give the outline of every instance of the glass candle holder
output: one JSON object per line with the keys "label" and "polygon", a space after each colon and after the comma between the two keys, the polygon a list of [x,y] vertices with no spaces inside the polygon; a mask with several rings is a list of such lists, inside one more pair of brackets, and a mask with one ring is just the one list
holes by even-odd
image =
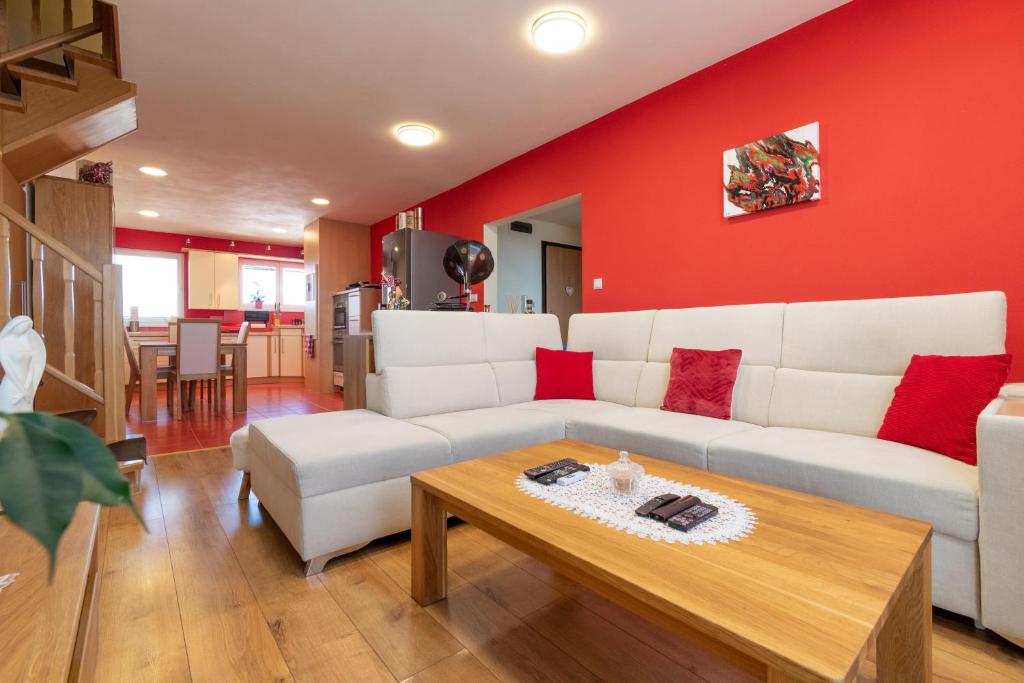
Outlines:
{"label": "glass candle holder", "polygon": [[630,460],[628,451],[620,451],[618,461],[607,466],[606,470],[609,476],[609,483],[611,491],[616,495],[625,496],[632,496],[638,491],[640,482],[644,474],[644,467]]}

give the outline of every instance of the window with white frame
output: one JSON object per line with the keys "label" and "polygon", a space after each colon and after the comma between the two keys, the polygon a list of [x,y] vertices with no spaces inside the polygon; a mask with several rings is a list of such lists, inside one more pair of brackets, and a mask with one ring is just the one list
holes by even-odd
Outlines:
{"label": "window with white frame", "polygon": [[280,303],[282,311],[302,311],[305,301],[305,274],[302,266],[279,262],[242,259],[240,263],[240,285],[242,307],[250,310],[257,307],[257,298],[261,301],[260,308],[272,308]]}
{"label": "window with white frame", "polygon": [[113,262],[122,266],[122,283],[123,317],[128,321],[132,307],[138,307],[140,323],[144,325],[165,325],[173,317],[182,317],[184,308],[183,291],[184,271],[182,255],[173,253],[124,249],[115,250]]}

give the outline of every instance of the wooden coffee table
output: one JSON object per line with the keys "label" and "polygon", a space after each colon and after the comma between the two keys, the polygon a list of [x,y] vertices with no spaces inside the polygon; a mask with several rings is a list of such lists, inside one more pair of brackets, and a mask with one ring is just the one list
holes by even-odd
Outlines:
{"label": "wooden coffee table", "polygon": [[759,521],[751,536],[725,544],[689,545],[655,542],[614,530],[522,493],[514,483],[524,468],[571,456],[582,462],[611,463],[618,452],[581,442],[565,440],[428,470],[412,476],[412,593],[421,606],[446,598],[446,512],[455,515],[624,606],[719,655],[757,677],[770,681],[851,681],[874,642],[878,681],[931,681],[931,527],[927,523],[640,456],[636,457],[648,473],[721,492],[751,507]]}

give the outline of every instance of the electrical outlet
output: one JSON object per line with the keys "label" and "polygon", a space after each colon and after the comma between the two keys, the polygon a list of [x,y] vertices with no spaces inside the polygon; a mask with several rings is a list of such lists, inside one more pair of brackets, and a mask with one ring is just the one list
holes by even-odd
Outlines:
{"label": "electrical outlet", "polygon": [[603,278],[593,278],[593,290],[599,290],[603,289]]}
{"label": "electrical outlet", "polygon": [[479,297],[476,293],[470,293],[470,303],[474,303],[478,301]]}

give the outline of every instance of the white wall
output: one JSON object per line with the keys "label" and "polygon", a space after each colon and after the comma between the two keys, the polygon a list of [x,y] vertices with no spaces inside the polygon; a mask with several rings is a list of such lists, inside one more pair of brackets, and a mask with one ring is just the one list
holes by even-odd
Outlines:
{"label": "white wall", "polygon": [[534,300],[535,311],[542,312],[542,242],[546,241],[577,246],[581,246],[581,229],[539,220],[523,219],[533,225],[532,235],[511,231],[508,223],[502,223],[496,226],[497,245],[495,274],[497,279],[497,298],[487,300],[495,312],[508,312],[507,295],[517,296],[524,295]]}

